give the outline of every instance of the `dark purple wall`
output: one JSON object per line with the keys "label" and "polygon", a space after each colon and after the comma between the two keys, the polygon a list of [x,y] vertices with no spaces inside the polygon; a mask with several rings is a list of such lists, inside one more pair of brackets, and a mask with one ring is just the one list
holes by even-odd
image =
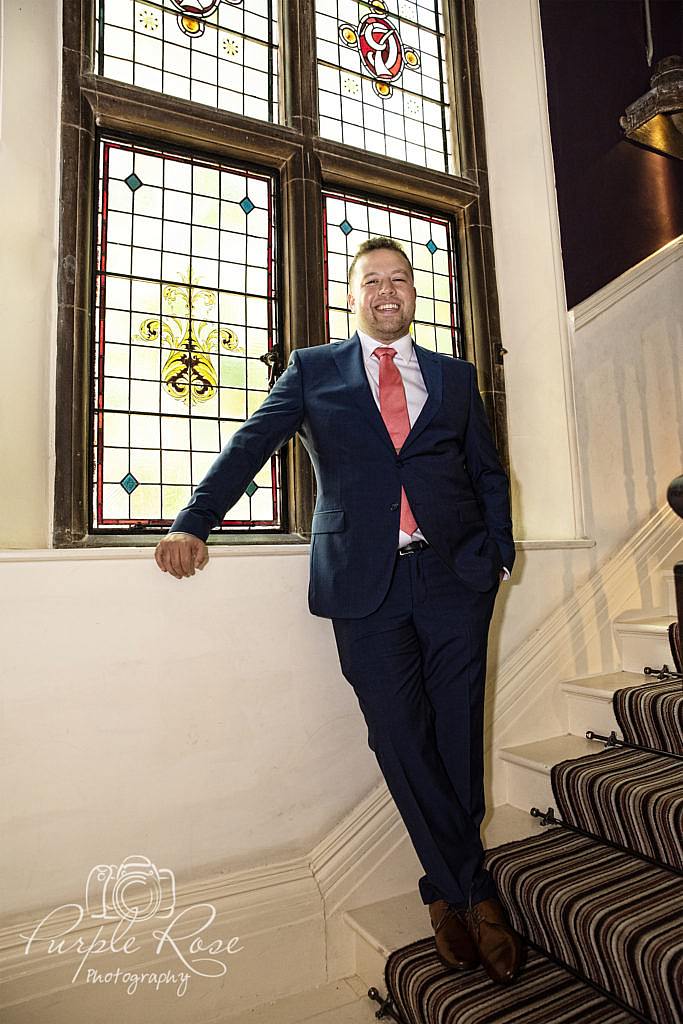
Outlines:
{"label": "dark purple wall", "polygon": [[[646,59],[644,8],[641,0],[540,0],[550,118],[568,309],[579,302],[683,232],[683,162],[626,142],[618,120],[628,105],[649,89],[651,72]],[[654,52],[652,63],[673,53],[683,54],[683,0],[650,0]]]}

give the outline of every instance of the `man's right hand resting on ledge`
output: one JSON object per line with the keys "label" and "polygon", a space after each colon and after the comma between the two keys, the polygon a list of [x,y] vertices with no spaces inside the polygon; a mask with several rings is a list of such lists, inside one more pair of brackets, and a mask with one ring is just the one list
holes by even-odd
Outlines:
{"label": "man's right hand resting on ledge", "polygon": [[208,562],[209,554],[207,545],[199,538],[192,534],[181,532],[173,532],[168,534],[160,541],[155,550],[155,560],[161,571],[169,573],[177,579],[193,576],[196,569],[202,570]]}

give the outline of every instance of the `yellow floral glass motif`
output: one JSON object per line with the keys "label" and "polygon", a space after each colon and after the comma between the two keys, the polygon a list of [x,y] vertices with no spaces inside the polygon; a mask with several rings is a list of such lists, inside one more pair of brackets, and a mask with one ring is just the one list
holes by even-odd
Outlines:
{"label": "yellow floral glass motif", "polygon": [[[93,353],[92,457],[93,461],[92,519],[94,530],[156,532],[169,525],[232,436],[267,396],[269,380],[264,355],[279,349],[276,178],[269,172],[251,171],[217,160],[103,136],[99,146],[98,226]],[[223,532],[282,529],[282,457],[275,453],[215,530]]]}
{"label": "yellow floral glass motif", "polygon": [[279,71],[278,22],[281,4],[274,0],[187,0],[98,0],[93,5],[95,12],[94,38],[97,42],[94,65],[98,75],[193,102],[275,123],[279,121],[278,80]]}
{"label": "yellow floral glass motif", "polygon": [[211,354],[221,348],[231,352],[245,352],[233,328],[218,325],[207,319],[216,305],[217,295],[215,291],[200,286],[189,270],[184,277],[185,286],[169,284],[162,289],[162,317],[149,317],[142,321],[136,340],[147,342],[161,342],[171,350],[162,370],[162,378],[166,391],[172,398],[189,406],[206,402],[214,396],[218,383],[218,373]]}

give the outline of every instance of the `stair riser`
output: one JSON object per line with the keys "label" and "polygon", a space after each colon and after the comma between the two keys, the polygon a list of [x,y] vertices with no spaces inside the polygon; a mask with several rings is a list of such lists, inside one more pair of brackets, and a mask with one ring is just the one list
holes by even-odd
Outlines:
{"label": "stair riser", "polygon": [[664,581],[664,606],[671,615],[673,621],[676,617],[675,582],[673,572],[665,574]]}
{"label": "stair riser", "polygon": [[568,729],[572,735],[583,736],[589,730],[606,735],[614,730],[621,739],[622,736],[615,719],[611,700],[607,700],[590,695],[580,695],[575,693],[565,692],[568,715]]}
{"label": "stair riser", "polygon": [[507,802],[513,806],[526,811],[535,806],[545,810],[550,806],[554,806],[554,801],[549,772],[541,772],[522,765],[506,762],[507,780]]}
{"label": "stair riser", "polygon": [[[375,948],[363,936],[355,933],[355,973],[369,986],[382,987],[381,982],[384,977],[384,969],[386,962],[386,956]],[[429,934],[425,926],[425,935]]]}
{"label": "stair riser", "polygon": [[647,666],[658,668],[665,664],[671,666],[672,660],[666,632],[640,632],[623,624],[616,623],[615,628],[618,646],[620,651],[622,668],[626,671],[641,672]]}

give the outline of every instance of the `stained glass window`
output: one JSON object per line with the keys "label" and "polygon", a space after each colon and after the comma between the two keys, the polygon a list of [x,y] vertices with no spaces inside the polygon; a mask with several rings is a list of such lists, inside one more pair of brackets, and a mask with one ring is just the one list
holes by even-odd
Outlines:
{"label": "stained glass window", "polygon": [[441,171],[453,172],[448,83],[445,62],[445,39],[442,3],[437,0],[380,0],[317,0],[316,11],[320,133],[323,137]]}
{"label": "stained glass window", "polygon": [[[277,341],[274,182],[270,175],[227,166],[219,162],[107,138],[100,141],[94,392],[93,525],[94,529],[152,528],[169,525],[231,435],[259,406],[268,393],[268,367],[261,358]],[[222,530],[281,528],[280,462],[275,455],[251,482],[222,525]]]}
{"label": "stained glass window", "polygon": [[326,190],[323,194],[326,304],[328,335],[330,341],[342,340],[351,336],[355,328],[353,315],[348,311],[348,268],[360,244],[373,235],[386,235],[401,243],[413,266],[417,295],[415,317],[412,330],[415,341],[427,348],[451,355],[461,355],[458,296],[452,223],[446,218],[368,200],[351,195]]}
{"label": "stained glass window", "polygon": [[96,36],[98,73],[111,78],[263,120],[278,121],[278,74],[277,3],[273,0],[135,0],[97,0]]}

